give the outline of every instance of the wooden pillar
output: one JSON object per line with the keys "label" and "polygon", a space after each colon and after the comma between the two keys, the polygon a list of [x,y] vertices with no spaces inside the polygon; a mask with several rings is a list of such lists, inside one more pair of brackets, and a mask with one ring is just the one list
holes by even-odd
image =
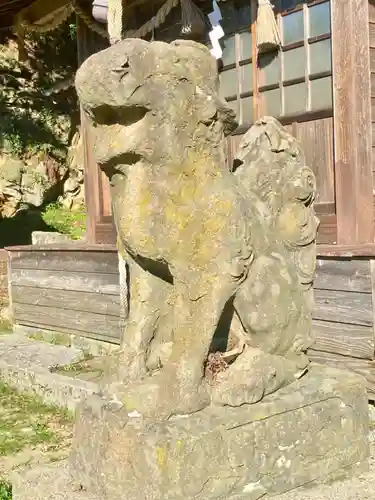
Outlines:
{"label": "wooden pillar", "polygon": [[337,244],[358,244],[372,242],[374,237],[373,193],[371,157],[371,106],[370,85],[368,0],[331,0],[333,83],[335,151],[335,177],[337,224]]}
{"label": "wooden pillar", "polygon": [[[100,216],[99,194],[100,188],[99,169],[93,157],[92,145],[90,139],[90,126],[87,121],[81,109],[81,131],[83,148],[84,168],[85,203],[86,209],[86,241],[91,244],[97,243],[96,227]],[[78,61],[79,67],[94,51],[91,41],[92,35],[89,29],[83,21],[76,15],[77,35],[77,43]]]}
{"label": "wooden pillar", "polygon": [[85,195],[86,217],[86,238],[87,243],[93,244],[97,242],[96,228],[100,217],[100,208],[98,194],[100,189],[99,178],[99,171],[96,163],[93,157],[92,148],[92,144],[90,140],[90,133],[89,126],[82,110],[81,111],[81,129],[83,150],[84,166],[84,181]]}

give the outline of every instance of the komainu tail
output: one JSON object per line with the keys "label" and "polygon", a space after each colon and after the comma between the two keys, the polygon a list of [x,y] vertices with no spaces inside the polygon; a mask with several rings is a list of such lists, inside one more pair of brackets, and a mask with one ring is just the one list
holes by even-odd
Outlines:
{"label": "komainu tail", "polygon": [[[315,177],[311,169],[306,166],[303,151],[297,140],[273,117],[264,117],[255,123],[242,139],[234,164],[234,172],[243,191],[243,195],[252,207],[256,205],[257,209],[252,211],[252,232],[256,257],[247,281],[238,293],[234,303],[237,314],[244,329],[247,344],[275,354],[283,355],[297,351],[304,351],[311,343],[312,310],[314,306],[312,285],[315,273],[317,220],[313,207],[316,191]],[[232,323],[231,336],[236,332],[236,338],[244,334]],[[283,292],[278,296],[275,283],[278,281]],[[273,312],[269,311],[273,302]]]}
{"label": "komainu tail", "polygon": [[311,169],[306,166],[303,151],[298,141],[273,117],[264,117],[256,122],[243,137],[234,163],[235,175],[239,177],[240,183],[250,196],[258,198],[263,205],[267,220],[267,226],[270,232],[268,243],[272,248],[272,242],[281,244],[294,260],[303,285],[311,286],[315,271],[316,244],[315,243],[317,230],[319,223],[316,217],[313,205],[316,194],[316,186],[315,177]]}

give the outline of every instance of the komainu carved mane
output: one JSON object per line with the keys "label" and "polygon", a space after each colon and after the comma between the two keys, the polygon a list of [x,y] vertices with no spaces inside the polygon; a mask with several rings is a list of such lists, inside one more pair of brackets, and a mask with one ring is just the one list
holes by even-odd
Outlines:
{"label": "komainu carved mane", "polygon": [[[156,419],[195,412],[210,404],[233,405],[251,404],[298,378],[309,367],[305,351],[310,344],[312,296],[311,288],[315,263],[315,242],[317,223],[313,209],[315,183],[313,174],[305,165],[303,155],[297,141],[273,118],[265,118],[257,122],[243,138],[233,171],[227,169],[224,152],[225,137],[237,127],[233,113],[219,95],[216,62],[204,46],[191,42],[176,41],[170,44],[128,39],[92,56],[82,65],[77,74],[76,85],[81,104],[93,126],[97,162],[110,179],[113,208],[121,254],[128,266],[130,287],[129,311],[121,346],[106,380],[105,391],[131,411]],[[214,355],[222,368],[208,384],[207,375],[212,355],[219,349],[222,353]],[[227,355],[229,331],[231,343],[240,345]],[[218,339],[225,343],[218,349]]]}
{"label": "komainu carved mane", "polygon": [[[265,117],[255,123],[242,139],[234,164],[234,174],[238,179],[243,190],[243,194],[250,204],[252,213],[251,227],[255,258],[246,280],[241,286],[234,299],[235,314],[231,326],[231,344],[238,344],[229,354],[242,353],[227,371],[219,375],[219,381],[226,381],[226,385],[234,385],[242,376],[252,388],[252,402],[258,401],[265,395],[294,380],[306,371],[308,362],[305,352],[312,343],[311,330],[311,318],[313,307],[313,293],[312,288],[315,271],[316,251],[316,235],[319,223],[313,208],[316,186],[313,173],[305,164],[304,156],[298,141],[289,134],[275,118]],[[251,402],[236,395],[235,404]],[[217,393],[223,391],[219,383]]]}

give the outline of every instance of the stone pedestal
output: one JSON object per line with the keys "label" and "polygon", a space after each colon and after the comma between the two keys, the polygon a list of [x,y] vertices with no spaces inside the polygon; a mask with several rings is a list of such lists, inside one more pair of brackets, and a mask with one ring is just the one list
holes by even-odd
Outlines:
{"label": "stone pedestal", "polygon": [[359,376],[313,364],[310,371],[304,378],[258,403],[237,408],[211,407],[194,415],[177,417],[161,424],[145,425],[139,416],[127,413],[125,409],[104,401],[98,396],[88,399],[78,412],[73,450],[70,459],[70,470],[76,484],[82,484],[87,491],[96,495],[102,500],[113,500],[123,498],[130,500],[178,500],[239,499],[256,500],[266,495],[273,496],[316,480],[323,480],[339,471],[365,461],[368,455],[368,419],[367,398],[364,380]]}

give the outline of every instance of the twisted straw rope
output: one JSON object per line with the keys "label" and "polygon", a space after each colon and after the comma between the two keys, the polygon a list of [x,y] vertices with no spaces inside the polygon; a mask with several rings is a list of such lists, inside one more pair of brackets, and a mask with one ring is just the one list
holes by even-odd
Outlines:
{"label": "twisted straw rope", "polygon": [[15,31],[20,34],[22,34],[26,31],[30,31],[38,33],[45,33],[53,30],[65,22],[74,11],[72,3],[62,8],[52,17],[51,22],[42,25],[34,24],[28,24],[22,19],[21,14],[17,15],[15,25]]}
{"label": "twisted straw rope", "polygon": [[108,38],[108,34],[107,30],[100,25],[101,24],[95,22],[90,14],[89,14],[82,8],[77,0],[73,0],[72,2],[73,8],[74,11],[81,20],[83,20],[86,25],[93,31],[105,38]]}
{"label": "twisted straw rope", "polygon": [[127,276],[128,272],[126,260],[122,255],[121,251],[118,251],[118,264],[119,274],[120,296],[120,328],[122,333],[124,331],[129,311],[128,296],[128,283],[127,285],[128,278]]}
{"label": "twisted straw rope", "polygon": [[111,45],[117,42],[121,41],[122,37],[123,25],[122,26],[123,16],[123,0],[108,0],[107,19],[107,29]]}
{"label": "twisted straw rope", "polygon": [[167,0],[163,5],[158,11],[155,16],[143,25],[137,30],[129,31],[124,34],[125,38],[141,38],[160,26],[164,23],[171,10],[179,4],[181,0]]}
{"label": "twisted straw rope", "polygon": [[[71,0],[73,1],[59,12],[59,14],[53,17],[51,22],[43,25],[31,24],[27,24],[19,15],[16,21],[16,31],[21,34],[26,31],[30,31],[34,32],[43,33],[54,30],[68,19],[70,15],[74,12],[81,18],[90,29],[103,37],[108,39],[109,37],[107,30],[98,23],[93,20],[92,16],[85,11],[80,5],[78,0]],[[160,27],[165,21],[171,10],[179,4],[181,0],[167,0],[158,11],[154,17],[148,21],[138,29],[128,31],[123,34],[122,38],[141,38],[145,36],[156,28]]]}

